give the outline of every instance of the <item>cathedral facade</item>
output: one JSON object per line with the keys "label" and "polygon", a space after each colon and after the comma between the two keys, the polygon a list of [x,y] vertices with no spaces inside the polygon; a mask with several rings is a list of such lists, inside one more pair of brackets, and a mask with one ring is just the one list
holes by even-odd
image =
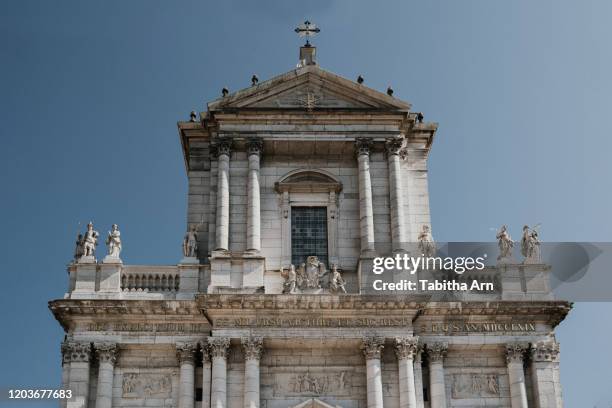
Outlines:
{"label": "cathedral facade", "polygon": [[480,278],[497,284],[493,290],[461,300],[430,300],[417,290],[412,293],[369,292],[374,258],[411,251],[411,243],[423,242],[430,229],[427,158],[438,127],[392,94],[368,88],[361,77],[355,82],[321,69],[316,61],[315,46],[301,47],[298,68],[263,82],[253,77],[251,86],[233,93],[223,89],[222,97],[209,103],[206,110],[177,125],[189,185],[186,233],[181,261],[174,265],[123,265],[119,227],[115,225],[106,240],[109,254],[98,262],[95,251],[99,237],[92,224],[78,242],[74,260],[69,267],[69,288],[63,299],[51,301],[49,307],[67,334],[62,346],[62,384],[73,393],[61,406],[98,408],[143,407],[215,408],[415,408],[470,407],[557,408],[562,406],[559,372],[559,349],[553,331],[571,309],[569,302],[553,300],[548,282],[550,267],[536,262],[504,262],[479,272]]}

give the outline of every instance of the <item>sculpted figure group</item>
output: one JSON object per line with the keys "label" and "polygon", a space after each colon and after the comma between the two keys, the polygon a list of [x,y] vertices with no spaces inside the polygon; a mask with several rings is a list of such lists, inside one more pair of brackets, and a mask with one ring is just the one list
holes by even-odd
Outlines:
{"label": "sculpted figure group", "polygon": [[304,264],[303,262],[296,270],[295,265],[291,264],[288,268],[281,268],[281,275],[285,280],[283,286],[283,293],[290,294],[298,293],[309,289],[314,290],[326,287],[331,293],[346,293],[345,282],[341,275],[336,265],[332,264],[331,276],[330,274],[326,284],[323,277],[329,274],[323,262],[320,262],[316,256],[309,256]]}
{"label": "sculpted figure group", "polygon": [[[99,237],[99,232],[95,230],[92,222],[88,222],[85,234],[79,233],[75,242],[74,259],[77,262],[84,257],[94,257]],[[107,246],[107,253],[109,257],[118,259],[122,250],[121,235],[117,224],[113,224],[105,242]]]}
{"label": "sculpted figure group", "polygon": [[[540,242],[537,229],[539,225],[532,227],[525,225],[523,228],[523,234],[521,240],[521,253],[525,258],[523,262],[527,264],[532,263],[541,263],[540,248]],[[506,225],[502,225],[496,235],[500,252],[497,258],[498,262],[503,263],[509,263],[512,259],[512,254],[514,243],[509,233]]]}

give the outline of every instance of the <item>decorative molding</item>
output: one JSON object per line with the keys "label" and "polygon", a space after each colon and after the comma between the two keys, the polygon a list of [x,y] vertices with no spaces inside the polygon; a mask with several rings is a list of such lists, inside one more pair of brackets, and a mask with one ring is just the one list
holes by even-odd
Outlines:
{"label": "decorative molding", "polygon": [[243,337],[241,341],[244,351],[245,360],[260,360],[261,356],[263,352],[263,337]]}
{"label": "decorative molding", "polygon": [[94,348],[99,362],[101,363],[106,362],[104,363],[109,363],[114,366],[115,365],[118,352],[117,345],[116,343],[95,343]]}
{"label": "decorative molding", "polygon": [[208,337],[208,345],[211,357],[213,358],[220,357],[227,359],[228,350],[230,345],[230,339],[225,337]]}
{"label": "decorative molding", "polygon": [[195,353],[198,345],[191,343],[178,343],[176,346],[178,360],[181,365],[185,363],[194,363],[195,357]]}
{"label": "decorative molding", "polygon": [[521,342],[516,342],[514,343],[506,343],[506,349],[505,354],[507,363],[522,363],[524,359],[525,353],[528,348],[528,344]]}
{"label": "decorative molding", "polygon": [[366,360],[375,359],[381,359],[381,353],[384,347],[384,338],[380,337],[363,337],[363,343],[361,348],[366,359]]}
{"label": "decorative molding", "polygon": [[448,349],[448,343],[444,342],[435,342],[427,345],[426,344],[426,348],[430,363],[431,362],[435,362],[442,363],[447,353]]}
{"label": "decorative molding", "polygon": [[416,356],[419,346],[418,337],[395,337],[395,352],[398,360],[402,360],[407,359],[413,360]]}
{"label": "decorative molding", "polygon": [[547,341],[540,341],[531,345],[530,352],[531,360],[534,362],[559,362],[560,345],[554,340],[549,340]]}

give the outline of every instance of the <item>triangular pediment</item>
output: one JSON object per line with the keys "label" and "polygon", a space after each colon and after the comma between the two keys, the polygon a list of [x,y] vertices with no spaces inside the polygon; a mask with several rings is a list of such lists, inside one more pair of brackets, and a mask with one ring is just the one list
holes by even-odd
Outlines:
{"label": "triangular pediment", "polygon": [[212,111],[228,109],[302,109],[306,110],[325,109],[339,109],[409,111],[410,104],[388,95],[346,79],[315,66],[307,66],[293,70],[252,87],[244,89],[209,103],[208,108]]}
{"label": "triangular pediment", "polygon": [[322,401],[317,398],[310,398],[290,408],[341,408],[341,407],[328,404]]}

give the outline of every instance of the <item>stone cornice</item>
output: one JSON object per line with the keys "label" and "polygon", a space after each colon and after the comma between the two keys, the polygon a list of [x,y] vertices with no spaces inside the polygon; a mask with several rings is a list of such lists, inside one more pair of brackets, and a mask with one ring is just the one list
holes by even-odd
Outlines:
{"label": "stone cornice", "polygon": [[210,323],[202,313],[201,309],[195,301],[187,300],[94,300],[63,299],[49,302],[49,308],[62,327],[67,331],[71,321],[89,319],[103,320],[110,319],[114,322],[127,320],[131,317],[145,318],[145,320],[153,322],[158,321],[167,323],[167,317],[171,316],[182,321],[195,318],[205,324]]}

